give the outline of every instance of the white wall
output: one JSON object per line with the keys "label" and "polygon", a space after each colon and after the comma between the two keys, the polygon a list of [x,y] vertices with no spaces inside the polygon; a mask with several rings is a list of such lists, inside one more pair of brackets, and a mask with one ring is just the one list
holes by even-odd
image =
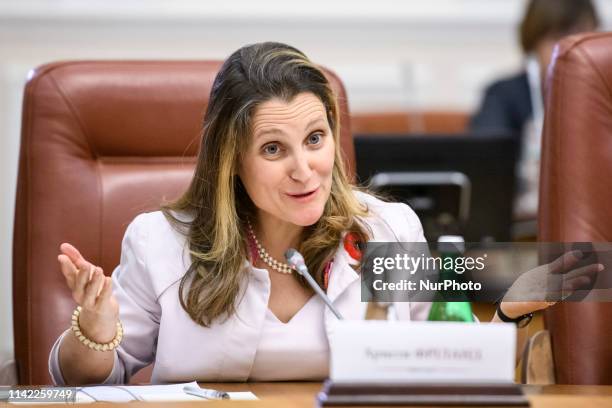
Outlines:
{"label": "white wall", "polygon": [[[12,354],[11,266],[13,213],[21,113],[21,94],[28,70],[45,62],[64,59],[222,59],[241,45],[264,40],[282,41],[298,47],[316,61],[334,69],[344,79],[353,111],[396,109],[474,109],[484,84],[500,74],[512,72],[520,67],[521,57],[516,42],[515,29],[525,0],[441,0],[415,1],[401,0],[353,1],[311,0],[306,2],[229,0],[223,2],[142,0],[104,1],[86,1],[0,0],[0,185],[2,189],[0,199],[0,357]],[[598,5],[607,27],[612,20],[612,0],[599,0]]]}

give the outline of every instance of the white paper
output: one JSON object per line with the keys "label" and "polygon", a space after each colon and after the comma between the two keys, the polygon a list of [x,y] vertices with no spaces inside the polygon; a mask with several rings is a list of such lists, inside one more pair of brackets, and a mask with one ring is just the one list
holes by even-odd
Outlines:
{"label": "white paper", "polygon": [[[158,385],[129,386],[117,385],[106,385],[83,387],[79,387],[76,397],[76,403],[111,402],[125,402],[136,401],[159,402],[190,401],[210,401],[204,398],[185,393],[183,389],[186,386],[199,387],[196,381],[189,383]],[[244,391],[242,392],[228,392],[231,400],[259,400],[251,391]],[[38,403],[29,402],[9,402],[16,405],[24,404],[33,405]],[[42,402],[39,404],[61,404],[65,406],[66,402]]]}
{"label": "white paper", "polygon": [[[186,385],[199,387],[196,381],[189,383],[161,385],[125,386],[120,385],[112,386],[102,386],[82,387],[77,394],[77,403],[89,403],[98,401],[113,402],[146,401],[153,402],[176,401],[207,401],[207,399],[185,393],[183,389]],[[228,392],[231,400],[257,400],[257,397],[251,392]]]}

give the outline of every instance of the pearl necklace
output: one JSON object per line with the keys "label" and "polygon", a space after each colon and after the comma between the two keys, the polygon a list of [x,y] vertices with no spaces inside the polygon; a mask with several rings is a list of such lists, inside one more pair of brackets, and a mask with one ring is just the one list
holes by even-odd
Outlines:
{"label": "pearl necklace", "polygon": [[258,254],[260,259],[274,270],[278,272],[288,274],[292,273],[294,269],[289,265],[285,263],[278,261],[268,254],[268,253],[259,242],[255,234],[250,221],[247,221],[248,228],[248,232],[251,238],[256,245]]}

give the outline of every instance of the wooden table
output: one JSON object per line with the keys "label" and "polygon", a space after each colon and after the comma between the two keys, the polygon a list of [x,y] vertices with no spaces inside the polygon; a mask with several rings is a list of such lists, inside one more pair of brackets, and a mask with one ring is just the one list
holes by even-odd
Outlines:
{"label": "wooden table", "polygon": [[[121,405],[131,408],[157,408],[166,407],[189,408],[259,408],[263,407],[274,408],[313,408],[315,404],[315,397],[321,387],[321,383],[315,382],[277,382],[275,383],[201,383],[201,387],[212,388],[227,391],[251,391],[261,400],[257,401],[219,401],[163,403],[131,402],[128,404],[95,403],[96,408],[116,408]],[[612,386],[583,386],[553,385],[551,386],[523,386],[533,408],[612,408]],[[92,404],[78,404],[70,406],[81,407],[92,407]],[[9,406],[11,407],[28,406],[23,404]]]}

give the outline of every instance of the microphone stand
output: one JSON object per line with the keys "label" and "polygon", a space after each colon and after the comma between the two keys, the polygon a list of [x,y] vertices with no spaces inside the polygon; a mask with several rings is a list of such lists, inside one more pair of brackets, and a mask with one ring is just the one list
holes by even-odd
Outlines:
{"label": "microphone stand", "polygon": [[343,320],[342,316],[332,303],[330,299],[309,273],[303,257],[297,250],[291,248],[285,252],[285,256],[290,266],[294,267],[299,274],[304,277],[313,290],[321,297],[330,310],[331,310],[338,320]]}

